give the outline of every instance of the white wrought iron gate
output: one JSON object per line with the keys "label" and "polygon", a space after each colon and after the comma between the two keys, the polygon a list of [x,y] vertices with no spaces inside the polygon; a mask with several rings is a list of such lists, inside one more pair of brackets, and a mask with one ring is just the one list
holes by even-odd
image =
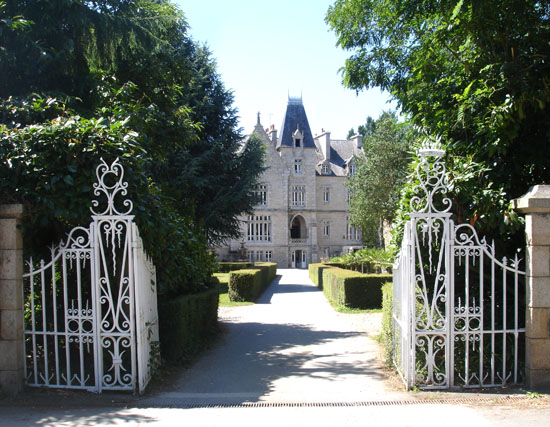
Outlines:
{"label": "white wrought iron gate", "polygon": [[410,218],[405,227],[401,250],[393,268],[393,306],[394,362],[407,387],[442,389],[459,387],[470,388],[502,385],[521,382],[523,373],[525,308],[524,272],[519,270],[517,256],[510,265],[506,259],[497,260],[494,247],[478,237],[474,228],[468,224],[455,225],[451,218],[451,201],[446,195],[448,191],[445,167],[441,159],[444,153],[438,144],[425,144],[418,153],[420,160],[416,172],[419,183],[410,204],[411,209]]}
{"label": "white wrought iron gate", "polygon": [[43,260],[37,265],[32,259],[27,262],[28,272],[24,274],[25,334],[25,376],[27,385],[82,389],[98,392],[105,390],[128,390],[143,392],[150,378],[158,355],[158,324],[155,268],[143,250],[142,242],[131,214],[133,207],[131,200],[118,200],[127,194],[127,183],[123,181],[124,170],[117,160],[108,166],[103,160],[96,170],[97,181],[94,185],[94,195],[99,198],[92,201],[92,221],[88,228],[76,227],[69,234],[66,241],[51,249],[51,258],[48,263]]}

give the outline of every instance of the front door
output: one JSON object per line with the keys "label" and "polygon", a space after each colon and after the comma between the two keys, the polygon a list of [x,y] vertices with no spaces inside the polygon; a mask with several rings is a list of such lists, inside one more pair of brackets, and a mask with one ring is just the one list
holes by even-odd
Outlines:
{"label": "front door", "polygon": [[307,266],[307,252],[304,250],[296,250],[291,252],[291,268],[306,268]]}

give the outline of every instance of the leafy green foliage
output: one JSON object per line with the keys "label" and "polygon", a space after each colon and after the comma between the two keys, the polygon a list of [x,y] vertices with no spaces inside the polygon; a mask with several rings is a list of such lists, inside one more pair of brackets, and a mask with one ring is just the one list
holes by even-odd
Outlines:
{"label": "leafy green foliage", "polygon": [[[491,237],[498,237],[506,246],[511,241],[521,243],[523,233],[517,233],[517,223],[509,213],[509,200],[524,194],[530,185],[550,182],[550,87],[547,77],[550,73],[550,4],[533,0],[440,1],[412,0],[389,2],[381,0],[337,0],[327,13],[327,22],[338,35],[338,45],[351,52],[343,70],[343,84],[357,90],[377,86],[390,92],[415,125],[447,142],[451,154],[448,158],[448,169],[474,175],[455,188],[455,196],[461,203],[463,221],[475,220],[476,226]],[[468,196],[473,198],[472,203],[463,203]]]}
{"label": "leafy green foliage", "polygon": [[329,264],[337,264],[343,268],[356,270],[365,273],[381,273],[390,269],[393,263],[393,253],[382,249],[369,248],[365,248],[357,251],[332,258],[326,261]]}
{"label": "leafy green foliage", "polygon": [[27,215],[24,232],[26,249],[30,254],[38,253],[43,247],[58,242],[74,225],[87,224],[95,169],[102,156],[108,163],[121,156],[129,183],[128,195],[134,202],[135,215],[147,250],[156,264],[160,290],[166,297],[198,291],[212,285],[211,276],[215,268],[208,244],[238,235],[237,216],[252,209],[255,198],[251,190],[262,170],[263,153],[255,140],[242,145],[232,93],[224,87],[209,51],[188,37],[184,14],[167,0],[96,0],[74,1],[13,0],[9,2],[0,1],[0,74],[11,77],[0,80],[0,200],[25,203]]}
{"label": "leafy green foliage", "polygon": [[382,228],[384,222],[388,223],[393,220],[400,197],[400,190],[406,179],[405,171],[410,160],[410,150],[415,140],[412,130],[406,125],[399,122],[395,113],[385,112],[375,122],[369,117],[365,126],[360,126],[360,130],[365,133],[363,147],[365,156],[356,159],[357,171],[350,179],[348,183],[348,188],[351,194],[350,205],[351,221],[353,225],[361,228],[363,235],[363,240],[368,246],[382,247]]}
{"label": "leafy green foliage", "polygon": [[394,348],[393,316],[393,282],[386,282],[382,287],[382,330],[380,339],[384,352],[384,361],[387,366],[392,366],[393,362]]}

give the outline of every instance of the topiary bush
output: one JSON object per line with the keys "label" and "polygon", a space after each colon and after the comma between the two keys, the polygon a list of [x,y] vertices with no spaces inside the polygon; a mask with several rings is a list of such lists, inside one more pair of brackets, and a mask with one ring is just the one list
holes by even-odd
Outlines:
{"label": "topiary bush", "polygon": [[232,271],[251,268],[252,267],[252,263],[248,262],[217,262],[218,270],[218,272],[223,273],[227,273]]}
{"label": "topiary bush", "polygon": [[330,267],[330,266],[324,263],[312,263],[314,264],[309,264],[308,269],[310,278],[315,285],[321,289],[323,289],[322,276],[323,270]]}
{"label": "topiary bush", "polygon": [[277,263],[256,263],[254,268],[232,271],[229,277],[229,286],[228,293],[230,301],[237,302],[254,302],[276,277]]}
{"label": "topiary bush", "polygon": [[382,287],[382,330],[380,340],[384,350],[384,358],[386,365],[391,366],[392,364],[394,350],[393,345],[393,282],[385,282]]}
{"label": "topiary bush", "polygon": [[217,289],[211,289],[198,294],[182,296],[166,301],[159,302],[159,330],[161,346],[161,355],[163,359],[175,363],[186,364],[210,344],[218,331],[218,319],[217,315],[219,295]]}
{"label": "topiary bush", "polygon": [[340,306],[344,307],[365,309],[370,308],[380,308],[382,305],[382,284],[390,280],[392,276],[388,274],[364,274],[354,271],[333,267],[331,268],[322,269],[322,285],[324,294],[333,306]]}

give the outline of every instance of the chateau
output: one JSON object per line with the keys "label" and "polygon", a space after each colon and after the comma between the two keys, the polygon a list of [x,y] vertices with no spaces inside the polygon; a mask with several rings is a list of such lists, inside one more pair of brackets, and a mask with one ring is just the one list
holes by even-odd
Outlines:
{"label": "chateau", "polygon": [[280,267],[306,268],[309,263],[319,262],[321,258],[339,255],[362,247],[361,233],[349,224],[347,178],[355,172],[354,157],[362,155],[362,136],[356,136],[349,140],[331,140],[330,133],[324,131],[317,136],[312,134],[301,98],[289,98],[280,134],[273,126],[265,131],[259,117],[253,133],[259,137],[265,146],[265,162],[267,169],[263,174],[256,189],[260,202],[255,208],[253,215],[243,218],[242,239],[229,241],[229,247],[217,248],[219,260],[232,260],[245,257],[252,261],[276,261]]}

